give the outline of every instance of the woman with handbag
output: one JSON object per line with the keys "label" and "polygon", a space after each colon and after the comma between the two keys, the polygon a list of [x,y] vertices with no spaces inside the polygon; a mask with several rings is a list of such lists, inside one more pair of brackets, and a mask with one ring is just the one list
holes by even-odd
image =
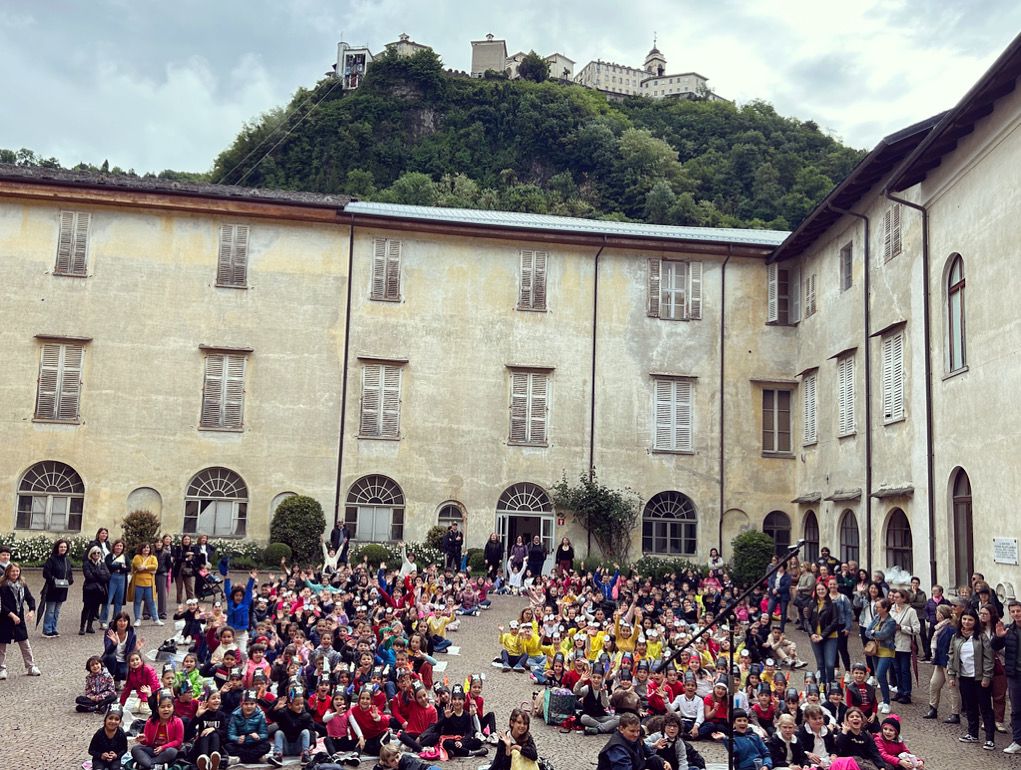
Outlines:
{"label": "woman with handbag", "polygon": [[70,543],[63,539],[58,539],[54,544],[52,551],[43,568],[43,577],[45,581],[43,592],[44,601],[43,636],[47,638],[58,637],[57,627],[62,604],[66,601],[69,587],[74,581],[71,563],[68,553]]}
{"label": "woman with handbag", "polygon": [[911,668],[912,648],[920,631],[919,620],[915,610],[909,604],[910,599],[909,592],[901,589],[891,592],[895,603],[891,609],[891,615],[897,623],[897,631],[895,637],[895,669],[898,692],[895,700],[903,704],[910,704],[912,691]]}
{"label": "woman with handbag", "polygon": [[889,683],[890,671],[895,658],[895,638],[897,630],[897,623],[890,615],[891,604],[888,599],[882,598],[875,602],[875,615],[866,631],[865,655],[872,657],[877,664],[873,674],[878,680],[883,701],[879,708],[879,714],[890,714],[890,687]]}
{"label": "woman with handbag", "polygon": [[[933,671],[929,685],[929,708],[922,719],[936,719],[947,678],[947,670],[951,640],[957,631],[952,619],[953,611],[951,604],[937,606],[935,616],[936,622],[933,627],[932,641],[933,663]],[[947,688],[946,695],[950,705],[950,715],[944,720],[946,724],[960,724],[960,704],[956,688]]]}
{"label": "woman with handbag", "polygon": [[981,713],[985,731],[985,749],[994,750],[995,725],[990,697],[990,687],[994,669],[993,657],[989,640],[980,632],[978,617],[973,610],[967,609],[959,617],[960,627],[958,633],[952,636],[947,671],[949,687],[960,687],[960,697],[967,714],[968,731],[958,740],[963,743],[978,743],[979,717]]}

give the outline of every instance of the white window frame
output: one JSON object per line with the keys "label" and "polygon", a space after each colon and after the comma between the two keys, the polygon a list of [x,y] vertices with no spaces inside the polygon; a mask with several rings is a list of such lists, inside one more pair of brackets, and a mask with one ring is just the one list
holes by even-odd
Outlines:
{"label": "white window frame", "polygon": [[882,376],[882,395],[884,424],[891,424],[905,419],[904,363],[903,359],[904,351],[904,331],[902,329],[883,336],[881,344]]}
{"label": "white window frame", "polygon": [[652,447],[654,452],[693,453],[693,416],[694,382],[688,379],[658,377],[653,379],[652,400]]}
{"label": "white window frame", "polygon": [[840,291],[843,292],[850,289],[853,284],[853,241],[847,243],[840,249],[838,258],[839,264],[839,269]]}
{"label": "white window frame", "polygon": [[817,417],[817,394],[818,372],[813,371],[803,376],[802,385],[803,427],[802,446],[810,446],[818,443]]}
{"label": "white window frame", "polygon": [[[767,266],[767,323],[778,325],[795,325],[801,321],[801,309],[800,305],[801,287],[800,272],[797,267],[790,267],[784,268],[775,263]],[[781,311],[785,307],[787,311],[787,318],[783,320]],[[786,284],[781,280],[785,275],[787,279]]]}
{"label": "white window frame", "polygon": [[60,212],[57,251],[53,275],[76,277],[87,277],[89,235],[91,219],[91,214],[87,212],[71,211],[64,210]]}
{"label": "white window frame", "polygon": [[548,446],[549,422],[549,407],[551,399],[552,379],[549,370],[510,369],[510,422],[508,444],[526,446]]}
{"label": "white window frame", "polygon": [[838,437],[850,436],[856,434],[855,397],[855,357],[852,353],[837,359],[837,395]]}
{"label": "white window frame", "polygon": [[203,365],[203,378],[202,401],[199,425],[199,430],[230,431],[241,431],[244,427],[244,405],[245,383],[247,371],[247,353],[230,352],[210,350],[205,353]]}
{"label": "white window frame", "polygon": [[[793,401],[793,391],[788,388],[763,388],[761,392],[762,424],[763,433],[766,433],[766,408],[765,401],[767,393],[773,393],[772,424],[768,430],[772,441],[772,448],[768,448],[763,435],[762,451],[763,455],[772,456],[784,456],[788,457],[793,455],[793,447],[792,414],[791,405]],[[787,394],[787,420],[786,431],[788,438],[789,447],[785,449],[779,449],[779,439],[781,432],[779,401],[779,397],[781,393]]]}
{"label": "white window frame", "polygon": [[358,437],[368,439],[379,439],[400,440],[401,397],[403,374],[403,366],[399,363],[365,363],[362,368],[361,400]]}
{"label": "white window frame", "polygon": [[702,319],[703,301],[703,263],[699,261],[686,261],[655,258],[648,258],[648,299],[647,316],[656,318],[681,321],[698,320]]}
{"label": "white window frame", "polygon": [[78,343],[53,341],[41,344],[34,416],[36,421],[60,422],[76,424],[80,423],[80,400],[82,388],[82,375],[84,363],[84,345]]}
{"label": "white window frame", "polygon": [[400,302],[401,298],[400,286],[401,278],[402,241],[388,238],[373,238],[373,253],[371,277],[370,299],[376,301]]}
{"label": "white window frame", "polygon": [[519,296],[517,309],[521,310],[547,312],[547,282],[549,259],[549,251],[521,249],[520,253]]}
{"label": "white window frame", "polygon": [[901,204],[893,204],[884,211],[882,232],[883,244],[882,251],[884,262],[889,261],[902,252]]}
{"label": "white window frame", "polygon": [[219,230],[219,239],[216,282],[216,287],[246,289],[247,285],[250,232],[250,225],[240,224],[221,224]]}

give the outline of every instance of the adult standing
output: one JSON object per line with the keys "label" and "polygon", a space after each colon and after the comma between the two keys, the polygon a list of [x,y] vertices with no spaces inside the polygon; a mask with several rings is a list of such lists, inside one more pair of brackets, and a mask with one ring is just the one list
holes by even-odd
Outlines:
{"label": "adult standing", "polygon": [[931,653],[933,649],[932,644],[932,640],[935,634],[934,628],[937,622],[937,611],[939,606],[951,604],[944,596],[944,590],[941,585],[937,584],[932,586],[931,595],[926,603],[925,610],[925,614],[927,625],[927,634],[926,647]]}
{"label": "adult standing", "polygon": [[839,577],[830,577],[827,583],[830,599],[837,612],[840,622],[840,629],[837,636],[837,652],[839,660],[844,669],[843,684],[849,684],[851,680],[850,668],[851,664],[848,645],[848,639],[854,623],[851,601],[839,589]]}
{"label": "adult standing", "polygon": [[105,560],[110,576],[107,601],[100,613],[100,623],[106,623],[112,606],[112,616],[119,614],[125,602],[126,596],[127,577],[130,571],[130,567],[123,540],[118,539],[112,544],[110,553]]}
{"label": "adult standing", "polygon": [[916,613],[909,603],[909,594],[907,590],[901,589],[893,591],[894,604],[891,610],[891,615],[897,624],[895,639],[895,669],[898,693],[895,700],[903,704],[910,704],[912,691],[911,667],[912,657],[912,647],[915,638],[919,632],[919,621]]}
{"label": "adult standing", "polygon": [[0,577],[1,579],[7,566],[11,563],[12,551],[9,545],[4,544],[0,546]]}
{"label": "adult standing", "polygon": [[446,556],[446,569],[456,571],[460,570],[460,565],[463,546],[463,533],[460,532],[457,521],[451,523],[445,536],[443,542],[443,549]]}
{"label": "adult standing", "polygon": [[57,630],[62,604],[66,601],[69,587],[74,582],[73,571],[68,553],[70,543],[63,539],[58,539],[54,544],[50,556],[45,563],[43,569],[44,586],[42,594],[44,604],[43,637],[53,638],[59,635]]}
{"label": "adult standing", "polygon": [[88,545],[85,550],[86,557],[93,546],[98,546],[101,550],[103,560],[110,553],[111,549],[109,539],[109,533],[107,528],[99,528],[94,539]]}
{"label": "adult standing", "polygon": [[871,656],[875,663],[873,670],[879,685],[883,701],[880,705],[879,712],[884,715],[890,713],[890,690],[889,681],[890,671],[895,658],[895,637],[897,629],[897,623],[890,615],[891,602],[886,598],[881,598],[873,603],[874,616],[871,620],[865,633],[868,641],[876,641],[876,650]]}
{"label": "adult standing", "polygon": [[817,561],[819,567],[827,566],[828,575],[836,575],[839,567],[839,562],[836,558],[832,556],[829,547],[823,546],[820,551],[820,555]]}
{"label": "adult standing", "polygon": [[572,571],[575,552],[571,541],[565,535],[562,540],[557,550],[555,560],[556,565],[560,572],[566,576]]}
{"label": "adult standing", "polygon": [[167,605],[169,581],[173,567],[172,544],[172,537],[166,533],[156,545],[154,555],[157,560],[157,570],[155,574],[155,585],[159,620],[167,619]]}
{"label": "adult standing", "polygon": [[93,625],[100,613],[100,609],[106,603],[110,578],[110,572],[106,565],[101,548],[97,545],[92,545],[88,551],[82,567],[83,581],[83,607],[80,618],[80,625],[79,636],[88,633],[94,633]]}
{"label": "adult standing", "polygon": [[503,546],[496,532],[492,532],[484,548],[484,559],[487,569],[489,579],[494,581],[499,574],[503,563]]}
{"label": "adult standing", "polygon": [[964,743],[977,743],[980,713],[985,727],[985,749],[994,750],[995,727],[990,696],[990,689],[993,672],[993,659],[990,641],[978,631],[978,618],[974,610],[966,609],[959,618],[960,627],[957,634],[952,638],[947,672],[949,685],[960,688],[960,696],[967,715],[968,730],[959,740]]}
{"label": "adult standing", "polygon": [[[951,605],[947,603],[938,607],[936,611],[936,622],[932,628],[932,655],[933,671],[929,686],[929,708],[922,719],[935,719],[938,715],[938,711],[947,679],[946,674],[951,640],[956,631],[951,617],[953,613]],[[944,722],[952,724],[960,724],[960,706],[957,689],[947,688],[947,699],[950,704],[950,715]]]}
{"label": "adult standing", "polygon": [[209,541],[208,535],[204,534],[199,534],[194,550],[196,555],[196,566],[200,568],[204,567],[208,569],[212,568],[215,564],[215,560],[216,548]]}
{"label": "adult standing", "polygon": [[350,538],[350,533],[345,523],[336,520],[330,535],[330,543],[335,553],[338,553],[338,560],[339,564],[347,564]]}
{"label": "adult standing", "polygon": [[841,629],[840,617],[830,598],[828,588],[820,582],[815,588],[814,600],[809,609],[808,623],[812,647],[820,674],[820,681],[823,686],[832,683],[838,648],[838,635]]}
{"label": "adult standing", "polygon": [[1005,733],[1009,730],[1006,725],[1006,705],[1008,684],[1002,651],[992,645],[997,625],[1000,625],[1000,618],[995,612],[991,604],[985,604],[978,610],[979,624],[979,630],[990,642],[994,663],[994,668],[990,692],[993,713],[997,732]]}
{"label": "adult standing", "polygon": [[1011,722],[1012,742],[1003,752],[1010,754],[1021,754],[1021,601],[1011,600],[1006,607],[1011,619],[1009,624],[997,623],[991,645],[992,649],[1003,650],[1005,671],[1011,707]]}
{"label": "adult standing", "polygon": [[536,581],[541,576],[543,567],[547,555],[539,535],[534,535],[527,553],[528,570]]}
{"label": "adult standing", "polygon": [[517,571],[523,570],[526,556],[527,558],[528,549],[523,540],[523,536],[517,536],[515,543],[509,548],[509,560],[511,568]]}
{"label": "adult standing", "polygon": [[710,569],[719,569],[724,567],[724,561],[717,548],[711,548],[707,564]]}
{"label": "adult standing", "polygon": [[768,588],[769,598],[767,612],[771,620],[777,606],[780,606],[780,627],[781,633],[785,631],[788,605],[792,580],[786,569],[786,563],[781,563],[776,572],[770,577]]}
{"label": "adult standing", "polygon": [[21,578],[21,567],[13,562],[8,564],[0,580],[0,680],[6,680],[8,676],[6,661],[7,645],[13,642],[17,642],[21,651],[27,674],[31,676],[40,676],[40,671],[34,662],[30,644],[28,640],[28,622],[32,620],[36,609],[36,602],[28,586]]}
{"label": "adult standing", "polygon": [[913,576],[910,581],[910,589],[908,593],[908,602],[916,614],[919,626],[918,640],[921,648],[922,660],[927,661],[931,660],[931,651],[927,626],[926,606],[929,599],[920,587],[920,578]]}
{"label": "adult standing", "polygon": [[797,594],[793,602],[798,609],[799,627],[808,633],[808,628],[806,616],[809,608],[812,603],[814,590],[816,583],[815,577],[811,570],[812,566],[810,562],[803,562],[801,565],[801,573],[798,579],[796,587]]}
{"label": "adult standing", "polygon": [[191,534],[183,534],[181,544],[173,547],[172,552],[173,565],[172,570],[172,576],[176,584],[177,603],[181,604],[187,599],[195,598],[194,586],[196,565],[194,557],[194,549]]}
{"label": "adult standing", "polygon": [[142,605],[145,604],[156,625],[163,626],[163,621],[159,620],[153,595],[155,576],[158,566],[157,559],[152,553],[152,549],[149,543],[143,543],[137,548],[137,553],[131,561],[131,570],[134,595],[133,601],[134,621],[134,627],[140,626],[142,619]]}

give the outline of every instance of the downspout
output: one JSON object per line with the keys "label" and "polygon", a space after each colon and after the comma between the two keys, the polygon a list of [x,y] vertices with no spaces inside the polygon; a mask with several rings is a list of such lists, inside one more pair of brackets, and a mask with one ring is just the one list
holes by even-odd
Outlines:
{"label": "downspout", "polygon": [[720,344],[719,379],[720,384],[719,397],[720,401],[719,416],[719,491],[718,550],[721,556],[724,554],[723,537],[725,507],[725,463],[724,459],[725,449],[725,322],[726,306],[725,302],[726,278],[726,269],[732,255],[733,246],[728,244],[727,255],[722,265],[721,274],[720,328],[719,335]]}
{"label": "downspout", "polygon": [[352,301],[353,269],[354,237],[355,232],[354,215],[350,217],[349,248],[345,318],[343,363],[342,368],[340,423],[335,496],[334,517],[335,525],[339,519],[339,511],[341,496],[342,474],[345,440],[345,431],[349,367],[349,357]]}
{"label": "downspout", "polygon": [[831,203],[826,206],[833,211],[860,219],[864,222],[863,279],[864,328],[863,341],[865,389],[865,480],[864,484],[866,535],[866,570],[872,575],[871,564],[873,549],[872,514],[872,425],[871,358],[870,337],[871,331],[870,308],[870,274],[871,270],[870,251],[870,221],[868,216],[838,207]]}
{"label": "downspout", "polygon": [[[598,301],[599,281],[599,262],[600,256],[606,246],[607,237],[603,235],[603,243],[595,254],[594,263],[594,273],[592,319],[592,335],[590,385],[590,425],[588,474],[590,483],[595,475],[594,453],[595,447],[596,388],[597,342]],[[591,555],[591,532],[587,532],[586,558]]]}
{"label": "downspout", "polygon": [[893,195],[887,185],[882,194],[889,200],[920,212],[922,216],[922,259],[923,281],[923,326],[926,428],[927,501],[929,536],[928,540],[931,583],[936,584],[938,580],[935,539],[934,461],[932,390],[930,284],[929,267],[929,214],[924,206]]}

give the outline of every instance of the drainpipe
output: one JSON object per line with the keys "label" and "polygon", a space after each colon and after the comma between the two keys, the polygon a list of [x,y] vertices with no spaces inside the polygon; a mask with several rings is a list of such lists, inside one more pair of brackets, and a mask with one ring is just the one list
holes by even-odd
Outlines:
{"label": "drainpipe", "polygon": [[725,464],[724,460],[725,428],[725,319],[726,308],[725,301],[726,277],[726,269],[732,255],[733,245],[728,245],[727,255],[722,265],[721,274],[720,328],[719,335],[720,345],[719,378],[720,385],[719,395],[720,399],[719,418],[719,491],[718,550],[721,556],[724,552],[723,543],[723,522],[725,511]]}
{"label": "drainpipe", "polygon": [[[599,259],[606,245],[607,238],[604,234],[603,243],[595,254],[594,263],[593,301],[592,314],[592,337],[590,383],[590,427],[588,469],[589,481],[591,482],[595,475],[594,453],[595,447],[596,388],[597,341],[598,298],[599,282]],[[591,555],[591,532],[587,532],[586,558]]]}
{"label": "drainpipe", "polygon": [[935,538],[934,463],[934,440],[932,394],[931,333],[931,302],[929,280],[929,212],[924,206],[896,196],[886,187],[882,193],[889,200],[920,212],[922,217],[922,240],[923,300],[923,329],[925,392],[926,432],[927,498],[929,536],[928,540],[931,583],[938,583]]}
{"label": "drainpipe", "polygon": [[871,326],[870,315],[870,274],[871,270],[870,251],[870,221],[868,216],[838,207],[830,203],[827,207],[832,211],[860,219],[864,222],[863,279],[864,329],[863,340],[865,391],[864,397],[865,411],[864,417],[865,425],[865,480],[864,484],[866,535],[866,570],[872,575],[871,564],[873,549],[872,516],[872,429],[871,352],[870,341]]}
{"label": "drainpipe", "polygon": [[339,520],[339,511],[341,496],[343,460],[344,454],[346,411],[348,390],[347,386],[349,371],[349,357],[352,299],[354,238],[355,228],[353,214],[350,219],[349,246],[345,316],[344,341],[344,348],[342,370],[340,420],[334,513],[334,524]]}

